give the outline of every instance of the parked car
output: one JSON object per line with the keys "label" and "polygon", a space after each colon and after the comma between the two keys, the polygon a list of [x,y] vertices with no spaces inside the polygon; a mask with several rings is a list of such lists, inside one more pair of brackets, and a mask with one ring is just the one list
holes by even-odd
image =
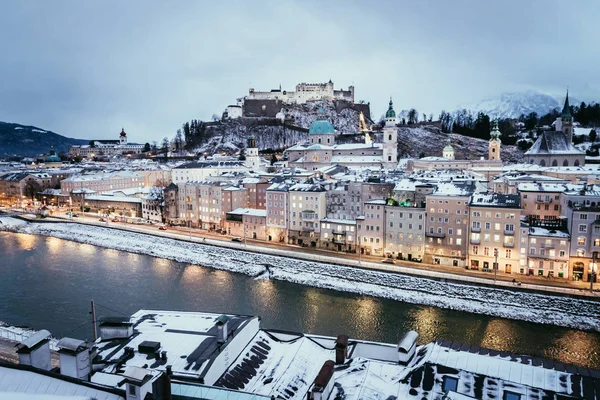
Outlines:
{"label": "parked car", "polygon": [[242,238],[240,237],[232,237],[231,240],[233,242],[242,242]]}
{"label": "parked car", "polygon": [[159,230],[167,230],[167,226],[163,225],[161,225],[160,227],[159,225]]}
{"label": "parked car", "polygon": [[381,263],[388,264],[395,264],[394,260],[390,258],[386,258],[381,260]]}
{"label": "parked car", "polygon": [[120,222],[120,220],[119,219],[115,217],[115,218],[112,219],[112,222]]}
{"label": "parked car", "polygon": [[485,272],[491,272],[493,271],[489,268],[483,268],[482,271]]}
{"label": "parked car", "polygon": [[106,219],[104,218],[100,218],[99,221],[102,222],[106,222]]}
{"label": "parked car", "polygon": [[412,261],[421,263],[422,261],[422,259],[420,258],[413,258]]}
{"label": "parked car", "polygon": [[72,217],[79,217],[79,215],[77,214],[72,214]]}

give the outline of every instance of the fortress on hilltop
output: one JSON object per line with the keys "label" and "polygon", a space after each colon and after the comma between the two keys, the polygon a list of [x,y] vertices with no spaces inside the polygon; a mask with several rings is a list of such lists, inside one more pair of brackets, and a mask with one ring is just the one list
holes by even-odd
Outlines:
{"label": "fortress on hilltop", "polygon": [[249,89],[249,94],[243,99],[258,100],[280,100],[286,104],[303,104],[309,101],[322,100],[342,100],[354,103],[354,86],[349,86],[348,90],[335,90],[333,82],[330,80],[326,83],[300,83],[296,85],[296,91],[290,91],[283,90],[280,88],[266,92],[255,91],[254,87]]}

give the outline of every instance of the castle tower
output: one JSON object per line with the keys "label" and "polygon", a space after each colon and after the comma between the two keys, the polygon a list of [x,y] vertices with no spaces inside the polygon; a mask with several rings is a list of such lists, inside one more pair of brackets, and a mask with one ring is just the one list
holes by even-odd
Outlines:
{"label": "castle tower", "polygon": [[501,142],[500,138],[501,134],[498,127],[498,121],[494,120],[493,124],[493,128],[490,133],[490,137],[488,151],[488,160],[500,160],[501,154]]}
{"label": "castle tower", "polygon": [[126,132],[125,134],[123,127],[122,130],[120,134],[120,140],[119,140],[121,145],[126,145],[127,143],[127,137]]}
{"label": "castle tower", "polygon": [[386,169],[395,169],[398,163],[397,154],[397,137],[396,114],[393,108],[393,103],[390,96],[389,106],[385,116],[385,125],[383,129],[383,167]]}
{"label": "castle tower", "polygon": [[260,167],[260,161],[258,153],[257,141],[255,136],[252,133],[248,138],[247,144],[246,155],[246,167],[254,171],[258,171]]}
{"label": "castle tower", "polygon": [[568,90],[566,97],[561,116],[561,128],[562,132],[566,135],[568,139],[568,143],[572,143],[573,133],[573,118],[570,112],[570,108],[568,94]]}
{"label": "castle tower", "polygon": [[447,143],[443,150],[443,158],[450,160],[454,160],[455,158],[455,152],[453,146],[452,147],[450,138],[448,138]]}

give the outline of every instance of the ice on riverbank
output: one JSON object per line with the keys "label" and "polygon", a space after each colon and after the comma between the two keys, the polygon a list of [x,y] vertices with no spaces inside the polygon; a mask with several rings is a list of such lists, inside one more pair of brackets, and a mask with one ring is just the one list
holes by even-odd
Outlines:
{"label": "ice on riverbank", "polygon": [[[500,317],[576,328],[600,331],[600,309],[597,302],[588,300],[499,289],[449,283],[418,277],[309,261],[249,252],[241,250],[196,243],[101,227],[64,223],[4,223],[8,218],[1,218],[0,230],[50,236],[103,247],[147,255],[265,278],[270,275],[271,279],[283,280],[299,284],[381,297],[401,301]],[[269,266],[270,273],[266,273],[265,264]]]}

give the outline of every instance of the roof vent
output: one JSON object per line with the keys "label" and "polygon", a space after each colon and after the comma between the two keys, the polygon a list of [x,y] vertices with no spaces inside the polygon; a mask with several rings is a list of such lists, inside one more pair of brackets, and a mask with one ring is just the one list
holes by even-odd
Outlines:
{"label": "roof vent", "polygon": [[159,350],[161,346],[161,342],[149,341],[142,341],[138,346],[138,352],[144,354],[156,354]]}

